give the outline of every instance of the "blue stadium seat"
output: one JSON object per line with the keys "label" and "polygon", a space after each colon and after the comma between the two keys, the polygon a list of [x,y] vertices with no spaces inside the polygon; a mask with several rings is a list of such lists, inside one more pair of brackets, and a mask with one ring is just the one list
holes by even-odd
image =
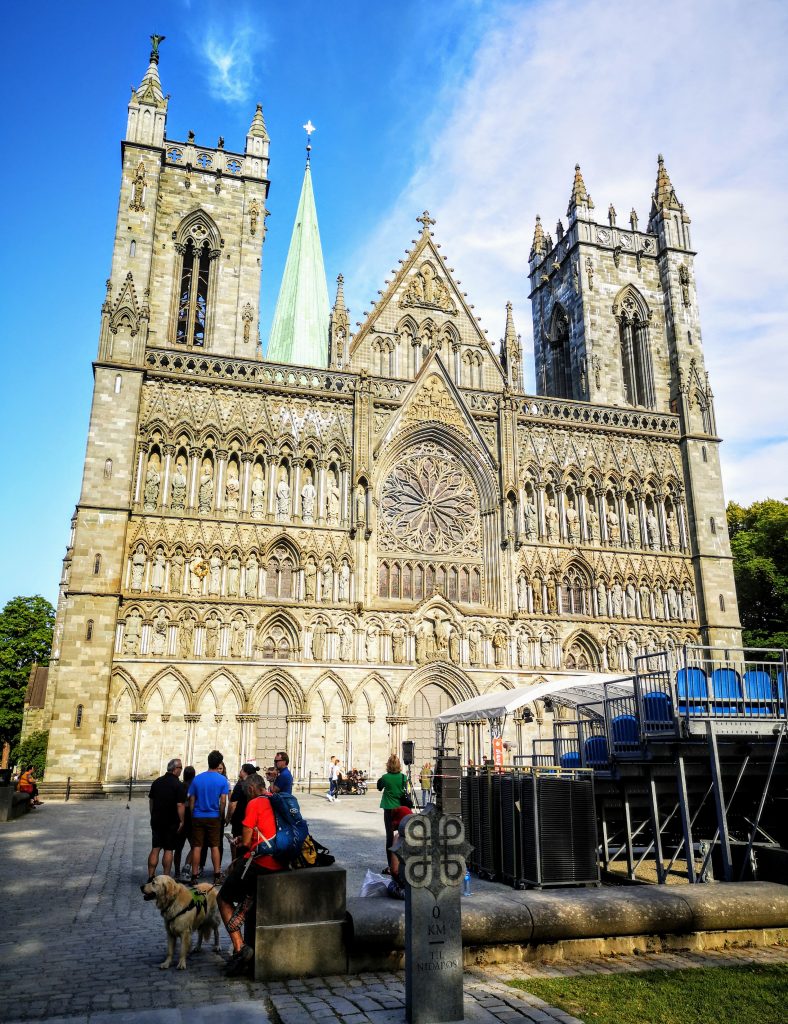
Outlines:
{"label": "blue stadium seat", "polygon": [[670,696],[662,691],[652,691],[644,694],[642,699],[643,707],[643,718],[644,730],[652,732],[663,732],[668,731],[668,726],[673,727],[674,717],[672,703]]}
{"label": "blue stadium seat", "polygon": [[610,761],[606,736],[599,735],[586,738],[584,745],[585,766],[594,768],[599,767],[606,767]]}
{"label": "blue stadium seat", "polygon": [[639,732],[637,720],[632,714],[621,714],[613,718],[611,725],[612,744],[614,752],[621,750],[631,750],[639,748]]}
{"label": "blue stadium seat", "polygon": [[712,673],[711,681],[714,700],[713,711],[715,715],[730,716],[740,714],[743,709],[742,701],[743,695],[741,680],[739,674],[731,668],[717,668]]}
{"label": "blue stadium seat", "polygon": [[701,668],[683,668],[677,672],[676,679],[679,713],[683,715],[696,716],[709,714],[708,697],[708,684],[706,673]]}
{"label": "blue stadium seat", "polygon": [[560,767],[565,768],[577,768],[581,767],[581,761],[579,751],[570,751],[561,755],[559,761]]}
{"label": "blue stadium seat", "polygon": [[745,713],[754,716],[765,716],[777,714],[777,707],[773,692],[771,680],[767,671],[753,669],[744,673],[744,683],[746,698]]}

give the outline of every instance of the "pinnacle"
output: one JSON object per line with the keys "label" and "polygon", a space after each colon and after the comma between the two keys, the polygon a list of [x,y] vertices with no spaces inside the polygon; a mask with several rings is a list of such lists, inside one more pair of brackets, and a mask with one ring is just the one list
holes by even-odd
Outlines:
{"label": "pinnacle", "polygon": [[249,136],[258,137],[267,140],[269,139],[265,122],[263,117],[261,104],[257,104],[255,113],[252,120],[248,133]]}
{"label": "pinnacle", "polygon": [[335,312],[342,311],[346,311],[344,293],[344,276],[340,273],[337,277],[337,286],[335,303],[333,308]]}
{"label": "pinnacle", "polygon": [[506,346],[508,347],[512,344],[517,342],[517,336],[513,320],[513,307],[511,301],[506,302],[506,323],[504,341]]}
{"label": "pinnacle", "polygon": [[136,102],[157,107],[166,105],[158,72],[159,54],[158,49],[159,43],[165,38],[154,34],[151,39],[153,45],[150,55],[148,68],[139,86],[133,95]]}
{"label": "pinnacle", "polygon": [[658,168],[656,186],[654,196],[654,205],[656,209],[668,208],[671,209],[680,209],[680,205],[666,167],[663,155],[660,153],[658,156]]}
{"label": "pinnacle", "polygon": [[544,232],[541,223],[541,217],[537,213],[530,257],[531,259],[536,255],[543,255],[546,250],[546,244]]}
{"label": "pinnacle", "polygon": [[587,190],[579,164],[575,164],[575,171],[570,200],[567,212],[567,216],[571,216],[572,211],[579,205],[584,204],[593,209],[594,205],[590,195]]}

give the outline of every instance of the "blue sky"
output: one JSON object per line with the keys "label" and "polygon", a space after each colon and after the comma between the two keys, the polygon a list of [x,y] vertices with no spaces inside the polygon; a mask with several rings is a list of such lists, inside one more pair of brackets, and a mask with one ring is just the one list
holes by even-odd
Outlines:
{"label": "blue sky", "polygon": [[167,136],[182,140],[190,128],[208,145],[223,134],[229,149],[240,149],[256,103],[262,102],[271,140],[271,214],[263,258],[261,333],[266,340],[286,253],[303,169],[303,122],[315,123],[313,171],[330,296],[337,272],[344,272],[352,320],[358,320],[416,233],[415,217],[426,207],[437,217],[436,235],[494,342],[503,332],[505,302],[511,298],[526,349],[527,387],[533,387],[526,261],[537,211],[550,228],[564,214],[574,165],[578,160],[600,213],[612,199],[620,213],[634,205],[645,222],[660,150],[692,221],[705,353],[716,400],[727,496],[739,501],[788,496],[788,337],[788,205],[785,200],[788,4],[751,2],[606,0],[398,2],[251,2],[63,3],[46,2],[12,7],[6,17],[3,183],[5,242],[2,248],[2,422],[6,469],[1,505],[0,604],[13,595],[40,592],[54,601],[70,516],[78,497],[104,284],[109,268],[129,87],[144,75],[151,31],[164,34],[160,70],[164,91],[171,94]]}

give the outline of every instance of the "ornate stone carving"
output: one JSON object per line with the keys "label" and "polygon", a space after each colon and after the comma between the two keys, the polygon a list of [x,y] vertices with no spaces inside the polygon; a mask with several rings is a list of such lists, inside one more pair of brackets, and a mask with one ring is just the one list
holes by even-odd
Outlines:
{"label": "ornate stone carving", "polygon": [[570,500],[566,512],[566,518],[567,540],[570,543],[576,543],[579,538],[579,516],[574,504]]}
{"label": "ornate stone carving", "polygon": [[315,661],[323,661],[325,657],[326,628],[323,623],[319,622],[314,626],[312,633],[312,656]]}
{"label": "ornate stone carving", "polygon": [[127,616],[124,633],[123,650],[124,655],[131,656],[137,656],[139,653],[139,649],[141,637],[142,623],[141,615],[136,611],[134,611]]}
{"label": "ornate stone carving", "polygon": [[153,629],[151,647],[151,653],[155,656],[161,656],[166,654],[168,627],[168,621],[163,610],[160,610],[153,622]]}
{"label": "ornate stone carving", "polygon": [[171,486],[171,496],[170,507],[172,511],[184,511],[186,506],[186,502],[187,480],[182,461],[179,459],[176,463]]}
{"label": "ornate stone carving", "polygon": [[480,522],[477,494],[473,483],[459,459],[434,442],[426,442],[417,449],[405,455],[384,482],[380,500],[381,547],[385,550],[407,549],[430,554],[478,554]]}
{"label": "ornate stone carving", "polygon": [[315,504],[317,493],[310,474],[307,474],[306,481],[301,491],[302,509],[302,521],[307,522],[313,522],[314,518]]}
{"label": "ornate stone carving", "polygon": [[392,644],[392,656],[395,664],[402,664],[404,661],[404,650],[406,637],[404,628],[399,624],[394,627],[391,634]]}
{"label": "ornate stone carving", "polygon": [[199,484],[198,509],[200,513],[211,513],[213,506],[213,493],[214,489],[213,478],[213,472],[211,464],[209,460],[205,460]]}
{"label": "ornate stone carving", "polygon": [[154,511],[157,507],[160,485],[161,476],[155,463],[152,458],[148,465],[144,487],[143,506],[145,511]]}
{"label": "ornate stone carving", "polygon": [[147,561],[143,544],[138,544],[132,557],[130,590],[140,593],[143,585],[146,562]]}
{"label": "ornate stone carving", "polygon": [[259,471],[259,464],[255,469],[252,480],[251,489],[251,517],[254,519],[262,519],[265,515],[265,480]]}
{"label": "ornate stone carving", "polygon": [[340,491],[334,473],[329,470],[327,482],[327,521],[329,525],[336,525],[339,523],[340,511]]}
{"label": "ornate stone carving", "polygon": [[401,306],[417,306],[435,309],[453,315],[457,314],[457,308],[452,299],[448,286],[444,280],[437,275],[431,263],[425,262],[418,271],[413,274],[400,301]]}
{"label": "ornate stone carving", "polygon": [[177,548],[171,560],[170,575],[170,592],[177,595],[182,593],[183,587],[183,579],[185,560],[182,550]]}
{"label": "ornate stone carving", "polygon": [[144,195],[146,176],[144,163],[141,160],[137,167],[132,184],[131,197],[129,205],[129,209],[136,212],[139,212],[145,209],[144,202]]}
{"label": "ornate stone carving", "polygon": [[310,558],[307,562],[304,569],[305,597],[307,601],[314,601],[316,597],[317,571],[316,563]]}
{"label": "ornate stone carving", "polygon": [[259,570],[259,565],[257,557],[254,551],[249,556],[246,563],[244,577],[244,596],[248,599],[253,599],[257,597]]}
{"label": "ornate stone carving", "polygon": [[240,493],[240,481],[234,463],[230,463],[227,470],[227,478],[225,486],[225,511],[231,513],[237,513],[239,509]]}
{"label": "ornate stone carving", "polygon": [[194,633],[194,619],[188,614],[180,623],[178,633],[178,638],[179,654],[182,659],[190,659],[193,653]]}
{"label": "ornate stone carving", "polygon": [[286,521],[290,516],[290,487],[286,475],[282,474],[277,485],[276,498],[276,517],[279,522]]}
{"label": "ornate stone carving", "polygon": [[157,548],[152,561],[151,586],[151,590],[157,592],[161,592],[164,586],[166,567],[166,561],[163,548]]}
{"label": "ornate stone carving", "polygon": [[441,422],[455,427],[467,434],[467,425],[464,418],[450,394],[443,380],[435,374],[431,374],[424,382],[405,409],[403,415],[403,425],[415,422],[433,421]]}

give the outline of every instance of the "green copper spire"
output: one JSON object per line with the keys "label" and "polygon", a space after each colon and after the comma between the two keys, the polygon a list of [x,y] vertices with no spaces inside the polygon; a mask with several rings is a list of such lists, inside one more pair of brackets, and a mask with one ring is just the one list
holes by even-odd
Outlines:
{"label": "green copper spire", "polygon": [[300,198],[282,282],[274,315],[267,353],[268,360],[309,366],[327,367],[328,356],[329,301],[309,162],[307,162]]}

